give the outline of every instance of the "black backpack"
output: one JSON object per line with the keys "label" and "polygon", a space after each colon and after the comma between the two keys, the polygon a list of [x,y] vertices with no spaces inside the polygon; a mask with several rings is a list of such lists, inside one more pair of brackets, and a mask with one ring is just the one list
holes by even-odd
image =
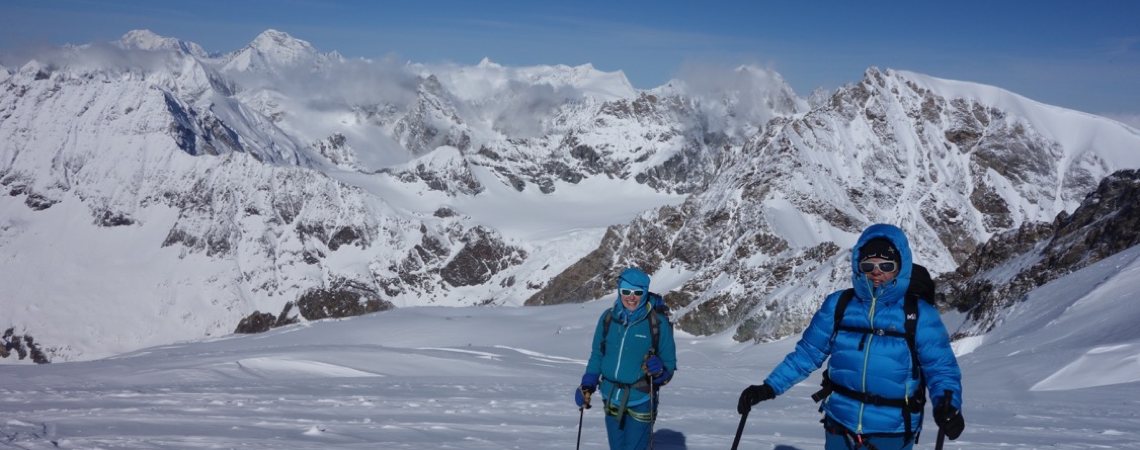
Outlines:
{"label": "black backpack", "polygon": [[926,397],[926,389],[925,380],[922,374],[915,340],[918,316],[918,303],[920,299],[934,305],[935,293],[935,284],[926,268],[917,264],[912,264],[912,272],[909,286],[905,294],[903,305],[904,317],[904,332],[899,331],[847,326],[841,324],[846,309],[854,295],[854,288],[845,289],[840,295],[835,308],[833,331],[831,335],[832,342],[840,330],[864,334],[857,349],[862,350],[870,335],[898,337],[905,339],[911,355],[912,367],[912,375],[920,382],[915,397],[908,399],[888,399],[848,389],[830,382],[827,371],[823,373],[822,389],[811,396],[814,402],[820,402],[834,391],[863,402],[878,405],[900,407],[903,412],[903,421],[906,427],[906,441],[913,435],[917,443],[917,436],[912,433],[908,412],[920,414],[921,423]]}

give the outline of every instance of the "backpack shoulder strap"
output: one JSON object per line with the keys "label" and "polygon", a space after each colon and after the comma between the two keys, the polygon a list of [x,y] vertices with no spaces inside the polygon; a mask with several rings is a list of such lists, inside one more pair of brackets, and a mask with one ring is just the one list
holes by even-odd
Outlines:
{"label": "backpack shoulder strap", "polygon": [[[670,314],[670,309],[664,300],[664,297],[657,293],[649,292],[648,295],[649,317],[652,339],[650,354],[657,354],[660,340],[660,328],[663,326],[672,326],[669,316]],[[663,322],[661,317],[664,318]]]}
{"label": "backpack shoulder strap", "polygon": [[851,300],[854,296],[855,293],[853,288],[848,288],[841,293],[836,305],[834,313],[834,323],[833,330],[831,334],[831,338],[833,341],[838,332],[846,309]]}
{"label": "backpack shoulder strap", "polygon": [[606,351],[606,342],[608,335],[609,328],[612,321],[612,309],[607,309],[604,314],[603,323],[602,335],[600,343],[600,351],[602,356],[604,356]]}
{"label": "backpack shoulder strap", "polygon": [[[651,307],[648,315],[652,339],[651,343],[651,347],[649,351],[651,355],[657,354],[660,340],[660,329],[662,322],[658,316],[659,314],[665,316],[664,324],[671,326],[667,313],[668,308],[664,306]],[[601,350],[601,355],[604,356],[606,351],[606,342],[611,323],[613,319],[612,314],[612,309],[608,309],[604,314],[603,323],[602,336],[600,344]]]}
{"label": "backpack shoulder strap", "polygon": [[904,317],[904,324],[905,338],[911,354],[912,364],[912,373],[915,378],[921,380],[921,375],[920,366],[916,344],[916,338],[918,315],[918,303],[919,299],[915,296],[906,296],[903,303]]}
{"label": "backpack shoulder strap", "polygon": [[649,352],[650,355],[656,355],[660,339],[660,321],[657,316],[658,316],[657,311],[650,311],[649,316],[649,320],[652,340]]}

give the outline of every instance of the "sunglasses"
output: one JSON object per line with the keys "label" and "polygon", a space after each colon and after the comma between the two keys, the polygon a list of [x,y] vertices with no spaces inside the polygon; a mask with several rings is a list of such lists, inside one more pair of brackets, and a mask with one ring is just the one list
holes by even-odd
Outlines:
{"label": "sunglasses", "polygon": [[619,289],[619,291],[622,296],[626,296],[633,295],[639,296],[643,295],[644,291],[643,290],[623,289]]}
{"label": "sunglasses", "polygon": [[891,261],[886,261],[875,264],[877,263],[869,262],[863,262],[858,266],[863,273],[870,273],[874,271],[876,267],[883,273],[887,273],[894,272],[898,267],[898,263]]}

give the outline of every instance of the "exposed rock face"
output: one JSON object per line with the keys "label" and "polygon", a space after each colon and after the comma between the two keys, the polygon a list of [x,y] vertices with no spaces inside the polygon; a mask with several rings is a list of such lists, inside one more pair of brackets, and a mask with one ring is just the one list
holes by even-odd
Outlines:
{"label": "exposed rock face", "polygon": [[[276,319],[274,315],[270,313],[264,313],[256,311],[240,321],[234,332],[240,334],[251,334],[264,332],[276,327]],[[293,307],[292,303],[287,303],[288,307]]]}
{"label": "exposed rock face", "polygon": [[314,289],[301,296],[297,303],[301,316],[308,320],[317,320],[327,318],[340,318],[354,316],[391,309],[395,306],[384,300],[366,284],[349,280],[342,280],[334,283],[327,289]]}
{"label": "exposed rock face", "polygon": [[441,146],[451,146],[465,152],[471,144],[470,131],[456,111],[451,99],[436,77],[432,75],[422,80],[418,92],[418,100],[408,113],[397,122],[393,131],[394,135],[403,145],[415,155],[424,155]]}
{"label": "exposed rock face", "polygon": [[471,286],[485,283],[494,275],[511,266],[520,264],[526,257],[526,252],[522,250],[505,244],[490,231],[481,227],[477,227],[468,231],[463,238],[464,245],[452,259],[440,269],[440,275],[443,280],[453,286]]}
{"label": "exposed rock face", "polygon": [[[301,296],[296,303],[300,316],[306,320],[318,320],[328,318],[343,318],[388,310],[394,307],[391,303],[380,298],[379,294],[371,289],[367,284],[351,280],[341,279],[333,282],[328,288],[312,289]],[[259,333],[274,328],[299,322],[298,318],[292,314],[294,303],[289,301],[278,316],[257,311],[242,319],[234,333]]]}
{"label": "exposed rock face", "polygon": [[972,326],[962,330],[964,334],[985,333],[999,323],[1003,312],[1010,305],[1024,300],[1029,291],[1140,243],[1140,171],[1124,170],[1113,174],[1101,181],[1097,189],[1088,195],[1072,215],[1063,212],[1051,223],[1027,223],[1016,229],[998,235],[970,255],[957,270],[943,277],[945,296],[949,303],[968,314]]}
{"label": "exposed rock face", "polygon": [[544,305],[568,303],[578,303],[602,297],[614,289],[614,281],[620,272],[616,271],[612,262],[616,248],[622,241],[621,230],[616,227],[612,227],[607,230],[606,234],[598,248],[572,265],[526,300],[526,305]]}
{"label": "exposed rock face", "polygon": [[0,338],[0,358],[7,358],[13,355],[13,351],[20,361],[30,356],[35,364],[48,364],[50,361],[44,351],[30,334],[18,335],[14,334],[14,328],[8,328]]}
{"label": "exposed rock face", "polygon": [[425,227],[420,241],[410,249],[404,259],[388,267],[388,272],[395,275],[377,280],[386,295],[395,296],[411,293],[419,295],[428,295],[448,287],[476,286],[487,282],[500,273],[523,262],[527,257],[526,251],[506,243],[496,231],[480,226],[465,230],[454,225],[444,234],[431,234]]}

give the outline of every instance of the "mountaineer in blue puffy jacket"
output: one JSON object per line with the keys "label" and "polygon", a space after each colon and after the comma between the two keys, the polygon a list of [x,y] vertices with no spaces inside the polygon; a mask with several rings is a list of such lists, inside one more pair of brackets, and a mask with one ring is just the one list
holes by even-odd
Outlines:
{"label": "mountaineer in blue puffy jacket", "polygon": [[580,407],[589,407],[590,397],[599,387],[605,410],[608,440],[611,449],[638,450],[648,448],[657,406],[657,389],[669,382],[676,368],[676,352],[672,329],[667,317],[657,308],[662,299],[649,291],[650,277],[638,268],[626,268],[618,279],[618,296],[612,307],[606,310],[599,319],[594,333],[591,353],[581,384],[575,391],[575,402]]}
{"label": "mountaineer in blue puffy jacket", "polygon": [[[827,450],[866,448],[910,450],[913,446],[921,429],[926,390],[930,391],[936,425],[952,440],[960,435],[966,425],[960,412],[962,401],[961,373],[937,309],[927,301],[905,300],[912,277],[912,256],[907,239],[902,230],[892,225],[876,224],[865,229],[852,252],[852,290],[839,321],[835,315],[845,291],[830,294],[817,311],[793,351],[771,372],[762,385],[753,385],[742,391],[737,410],[743,415],[755,404],[785,392],[828,361],[828,369],[824,374],[824,388],[817,396],[822,397]],[[914,311],[909,320],[913,334],[908,336],[907,307]],[[917,366],[911,363],[917,354]]]}

